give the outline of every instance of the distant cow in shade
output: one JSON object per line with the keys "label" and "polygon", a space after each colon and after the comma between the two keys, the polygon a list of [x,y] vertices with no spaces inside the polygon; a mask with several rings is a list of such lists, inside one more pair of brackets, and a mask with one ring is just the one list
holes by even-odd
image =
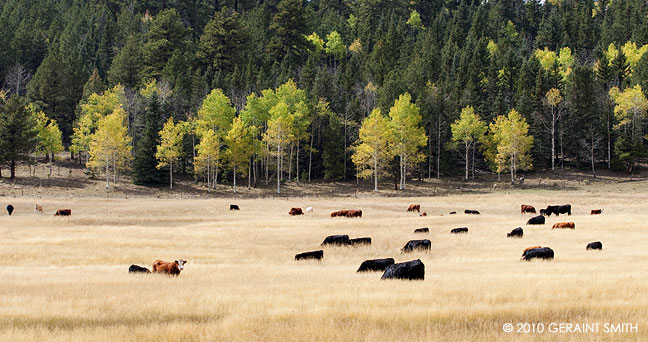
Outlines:
{"label": "distant cow in shade", "polygon": [[479,215],[480,213],[479,211],[475,210],[465,210],[464,213],[466,214],[470,214]]}
{"label": "distant cow in shade", "polygon": [[419,228],[414,230],[414,233],[429,233],[429,228],[425,227],[426,228]]}
{"label": "distant cow in shade", "polygon": [[71,209],[58,209],[55,214],[55,216],[71,216]]}
{"label": "distant cow in shade", "polygon": [[362,217],[362,210],[349,210],[346,214],[345,216],[348,217]]}
{"label": "distant cow in shade", "polygon": [[298,215],[302,215],[304,214],[301,208],[291,208],[289,212],[289,215],[294,216]]}
{"label": "distant cow in shade", "polygon": [[387,267],[381,279],[395,279],[418,280],[424,280],[425,271],[425,267],[421,260],[417,258],[417,260],[394,264]]}
{"label": "distant cow in shade", "polygon": [[604,209],[595,209],[591,210],[590,214],[593,215],[598,215],[602,214],[603,210]]}
{"label": "distant cow in shade", "polygon": [[314,259],[321,260],[323,257],[323,250],[319,250],[317,251],[313,251],[301,253],[295,255],[295,260],[301,260]]}
{"label": "distant cow in shade", "polygon": [[371,237],[363,237],[359,238],[349,239],[349,244],[353,246],[356,245],[371,245],[372,240]]}
{"label": "distant cow in shade", "polygon": [[555,223],[552,227],[552,229],[562,228],[566,228],[575,229],[575,223],[573,222],[561,222],[559,223]]}
{"label": "distant cow in shade", "polygon": [[452,215],[457,214],[456,211],[453,211],[448,214]]}
{"label": "distant cow in shade", "polygon": [[546,216],[550,216],[554,214],[559,217],[559,214],[566,214],[571,215],[571,207],[570,203],[565,205],[553,206],[549,206],[544,210],[543,214]]}
{"label": "distant cow in shade", "polygon": [[10,205],[7,205],[6,209],[8,213],[9,216],[11,216],[14,210],[14,209],[13,205],[9,204]]}
{"label": "distant cow in shade", "polygon": [[420,213],[419,217],[420,216],[423,217],[427,216],[427,213],[426,212]]}
{"label": "distant cow in shade", "polygon": [[332,236],[327,236],[321,245],[346,245],[350,244],[348,235],[330,235]]}
{"label": "distant cow in shade", "polygon": [[236,204],[230,204],[229,209],[230,210],[240,210],[239,206]]}
{"label": "distant cow in shade", "polygon": [[533,206],[529,205],[521,205],[521,214],[528,213],[536,213],[536,209]]}
{"label": "distant cow in shade", "polygon": [[532,218],[528,220],[526,224],[529,225],[541,225],[545,224],[545,217],[541,215],[533,217]]}
{"label": "distant cow in shade", "polygon": [[507,237],[515,237],[519,238],[523,237],[523,229],[520,227],[518,227],[514,229],[509,233],[507,233]]}
{"label": "distant cow in shade", "polygon": [[407,210],[408,212],[412,212],[415,211],[420,212],[420,204],[410,204]]}
{"label": "distant cow in shade", "polygon": [[175,275],[175,276],[179,275],[184,268],[184,266],[188,261],[180,259],[172,262],[166,262],[161,260],[157,260],[153,263],[152,270],[153,273],[162,273],[170,275]]}
{"label": "distant cow in shade", "polygon": [[451,230],[452,235],[453,234],[468,233],[468,228],[466,227],[463,227],[459,228],[455,228]]}
{"label": "distant cow in shade", "polygon": [[431,248],[431,241],[427,239],[423,239],[425,240],[411,240],[407,242],[405,246],[400,250],[405,253],[414,251],[415,250],[430,250]]}
{"label": "distant cow in shade", "polygon": [[547,247],[539,247],[539,246],[535,248],[526,249],[520,259],[528,261],[535,258],[544,259],[553,259],[554,257],[554,252],[551,248]]}
{"label": "distant cow in shade", "polygon": [[134,265],[134,264],[130,266],[128,272],[131,273],[151,273],[151,271],[147,268],[136,265]]}
{"label": "distant cow in shade", "polygon": [[329,215],[332,217],[344,217],[348,215],[349,210],[340,210],[338,211],[333,212]]}
{"label": "distant cow in shade", "polygon": [[395,260],[392,258],[386,258],[384,259],[377,259],[367,260],[363,261],[359,268],[358,268],[357,272],[378,271],[383,271],[389,266],[395,264]]}
{"label": "distant cow in shade", "polygon": [[599,241],[595,241],[597,242],[593,242],[589,243],[586,247],[586,250],[602,250],[602,243]]}

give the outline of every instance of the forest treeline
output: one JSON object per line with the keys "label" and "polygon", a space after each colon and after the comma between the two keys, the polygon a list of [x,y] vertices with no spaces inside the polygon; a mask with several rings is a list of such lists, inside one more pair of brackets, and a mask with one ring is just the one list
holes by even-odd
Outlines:
{"label": "forest treeline", "polygon": [[129,173],[136,184],[160,184],[171,181],[174,173],[191,174],[208,185],[245,176],[250,184],[266,181],[325,179],[330,180],[389,177],[403,189],[408,178],[438,177],[450,174],[474,177],[475,169],[509,172],[513,180],[517,169],[574,167],[632,172],[646,155],[648,67],[648,4],[641,0],[510,0],[488,1],[454,0],[436,1],[414,0],[194,0],[190,1],[68,0],[8,0],[0,3],[0,162],[14,174],[15,165],[45,154],[50,159],[64,148],[94,173],[116,181],[119,174]]}

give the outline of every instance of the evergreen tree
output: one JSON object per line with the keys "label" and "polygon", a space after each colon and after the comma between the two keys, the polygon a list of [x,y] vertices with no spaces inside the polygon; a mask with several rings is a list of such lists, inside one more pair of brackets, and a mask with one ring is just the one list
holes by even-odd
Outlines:
{"label": "evergreen tree", "polygon": [[28,160],[29,154],[36,150],[38,142],[38,132],[33,117],[26,108],[25,99],[13,94],[4,104],[0,106],[0,165],[6,165],[10,170],[10,178],[14,179],[16,175],[16,167],[18,162]]}
{"label": "evergreen tree", "polygon": [[157,91],[146,98],[146,107],[144,111],[144,129],[136,144],[133,166],[133,183],[139,185],[144,185],[151,186],[163,184],[164,177],[158,167],[158,161],[156,158],[157,147],[160,143],[160,137],[158,132],[162,129],[161,124],[164,119],[164,115],[162,111],[162,106]]}

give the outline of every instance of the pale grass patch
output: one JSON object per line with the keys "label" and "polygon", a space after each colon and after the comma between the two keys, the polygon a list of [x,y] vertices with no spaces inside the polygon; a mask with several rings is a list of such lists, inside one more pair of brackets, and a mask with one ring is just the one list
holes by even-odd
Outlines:
{"label": "pale grass patch", "polygon": [[[534,191],[423,198],[318,198],[262,200],[242,199],[194,200],[132,199],[7,199],[17,208],[13,217],[0,216],[0,280],[0,341],[368,341],[445,340],[468,341],[537,341],[561,339],[581,341],[647,339],[648,291],[648,254],[645,229],[647,195],[640,192],[607,191]],[[502,331],[503,322],[639,323],[639,334],[507,334]],[[426,281],[380,281],[380,273],[355,274],[363,259],[393,257],[399,262],[420,258],[426,265]],[[352,237],[373,237],[370,247],[325,247],[324,261],[292,261],[296,253],[319,249],[325,235],[348,234]],[[571,203],[574,215],[548,218],[546,226],[524,226],[531,215],[519,215],[520,203],[536,206]],[[189,261],[179,277],[127,274],[128,266],[133,263],[150,268],[155,259],[170,261],[181,258]],[[551,246],[557,254],[554,261],[519,262],[522,249],[534,245]],[[432,252],[401,254],[400,250],[409,239],[430,238]],[[363,219],[329,218],[331,210],[362,208]],[[289,208],[313,206],[315,212],[297,217],[288,217]],[[524,227],[524,239],[506,239],[506,233],[518,226]],[[574,221],[576,230],[551,230],[552,223]],[[404,211],[410,203],[420,203],[428,217]],[[585,251],[586,243],[602,240],[604,251]],[[57,208],[72,208],[72,218],[53,217]],[[470,229],[468,235],[450,235],[450,229],[464,226]],[[32,213],[36,200],[45,208],[43,216]],[[414,228],[430,227],[430,234],[413,234]],[[463,209],[478,209],[483,215],[463,215]],[[589,216],[589,209],[606,209],[601,216]],[[241,211],[228,211],[230,202],[239,204]]]}

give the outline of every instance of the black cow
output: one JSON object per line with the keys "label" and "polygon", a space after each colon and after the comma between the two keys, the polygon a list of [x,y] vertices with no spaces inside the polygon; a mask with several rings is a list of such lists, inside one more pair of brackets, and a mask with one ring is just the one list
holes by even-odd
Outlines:
{"label": "black cow", "polygon": [[456,214],[456,211],[453,211],[448,214],[452,215]]}
{"label": "black cow", "polygon": [[11,216],[14,210],[14,207],[10,204],[8,205],[7,205],[6,209],[8,213],[9,216]]}
{"label": "black cow", "polygon": [[336,245],[349,245],[350,243],[349,236],[347,235],[332,235],[325,238],[321,245],[329,245],[327,244]]}
{"label": "black cow", "polygon": [[595,241],[597,242],[593,242],[589,243],[586,247],[586,250],[602,250],[602,243],[599,241]]}
{"label": "black cow", "polygon": [[507,233],[507,237],[515,237],[519,238],[523,237],[523,229],[520,227],[518,227],[514,229],[509,233]]}
{"label": "black cow", "polygon": [[541,215],[533,217],[532,218],[528,220],[526,224],[529,225],[540,225],[545,224],[545,217]]}
{"label": "black cow", "polygon": [[464,213],[467,214],[472,214],[479,215],[480,213],[479,211],[475,210],[465,210]]}
{"label": "black cow", "polygon": [[462,227],[460,228],[455,228],[451,230],[451,233],[454,234],[464,233],[468,233],[468,228],[466,227]]}
{"label": "black cow", "polygon": [[229,210],[240,210],[239,206],[235,204],[230,204]]}
{"label": "black cow", "polygon": [[298,254],[295,255],[295,260],[299,260],[314,259],[321,260],[323,257],[323,250],[317,250],[319,251],[314,251],[306,252]]}
{"label": "black cow", "polygon": [[425,267],[421,260],[417,258],[417,260],[394,264],[387,267],[381,279],[396,279],[419,280],[424,280],[425,271]]}
{"label": "black cow", "polygon": [[541,247],[537,248],[534,248],[526,250],[524,252],[521,258],[524,260],[528,261],[535,258],[544,259],[553,259],[554,257],[554,252],[551,248],[547,247]]}
{"label": "black cow", "polygon": [[426,228],[419,228],[414,230],[414,233],[429,233],[429,228],[425,227]]}
{"label": "black cow", "polygon": [[383,259],[377,259],[367,260],[363,261],[359,268],[356,272],[377,271],[383,271],[389,266],[394,264],[395,260],[392,258],[387,258]]}
{"label": "black cow", "polygon": [[134,264],[130,266],[128,272],[131,273],[151,273],[149,269],[147,268],[136,265],[134,265]]}
{"label": "black cow", "polygon": [[349,244],[352,245],[371,245],[372,240],[371,237],[363,237],[359,238],[349,239]]}
{"label": "black cow", "polygon": [[55,214],[55,216],[71,216],[71,209],[58,209]]}
{"label": "black cow", "polygon": [[554,214],[559,217],[559,214],[566,214],[571,215],[571,207],[570,203],[565,205],[553,206],[548,206],[544,211],[542,214],[546,216],[550,216]]}
{"label": "black cow", "polygon": [[425,240],[410,240],[408,243],[407,241],[406,245],[400,250],[405,253],[410,252],[416,250],[430,250],[431,248],[431,241],[427,239],[423,239]]}

